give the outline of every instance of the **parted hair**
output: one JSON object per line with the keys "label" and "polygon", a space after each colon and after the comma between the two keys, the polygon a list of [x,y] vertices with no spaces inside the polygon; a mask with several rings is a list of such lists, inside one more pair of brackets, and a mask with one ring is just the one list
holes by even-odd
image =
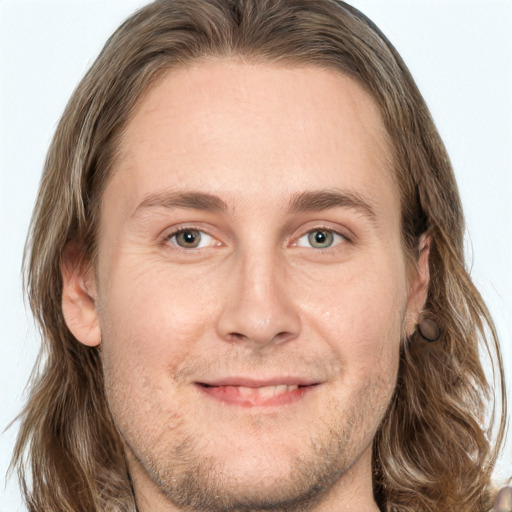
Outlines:
{"label": "parted hair", "polygon": [[[402,340],[397,388],[373,443],[373,478],[375,499],[384,512],[483,512],[491,509],[493,467],[502,442],[506,410],[503,368],[496,332],[486,306],[470,277],[464,257],[465,224],[451,163],[427,107],[405,64],[389,41],[371,21],[354,8],[338,0],[157,0],[134,14],[113,34],[69,101],[50,146],[29,234],[24,261],[25,285],[31,307],[41,330],[42,348],[30,386],[30,395],[20,418],[21,426],[13,459],[30,512],[136,511],[136,507],[122,442],[110,415],[104,391],[100,349],[78,343],[66,326],[61,308],[62,280],[60,267],[64,247],[73,240],[82,246],[85,260],[95,263],[100,198],[113,167],[123,131],[150,86],[171,69],[210,58],[241,58],[249,62],[330,68],[357,81],[376,101],[392,145],[394,178],[400,193],[403,249],[413,270],[419,253],[419,239],[424,232],[431,236],[429,292],[423,315],[436,321],[443,333],[438,343],[426,344],[415,335]],[[482,353],[494,364],[494,380],[489,384],[482,366]]]}

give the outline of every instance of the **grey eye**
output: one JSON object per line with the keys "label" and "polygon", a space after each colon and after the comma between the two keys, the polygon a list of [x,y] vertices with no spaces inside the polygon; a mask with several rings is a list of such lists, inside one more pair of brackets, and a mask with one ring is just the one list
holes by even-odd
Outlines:
{"label": "grey eye", "polygon": [[307,234],[309,244],[314,248],[326,248],[330,247],[333,243],[334,239],[334,234],[332,231],[322,230],[316,230],[311,232]]}
{"label": "grey eye", "polygon": [[176,245],[177,245],[183,248],[197,248],[201,241],[202,236],[200,231],[196,230],[184,230],[175,234],[173,237],[176,241]]}
{"label": "grey eye", "polygon": [[347,241],[346,237],[333,230],[321,228],[318,228],[310,231],[301,236],[294,245],[299,247],[303,247],[315,249],[326,249],[333,248]]}
{"label": "grey eye", "polygon": [[171,245],[183,249],[203,249],[220,246],[219,242],[206,232],[192,228],[183,228],[178,230],[173,233],[168,235],[167,242]]}

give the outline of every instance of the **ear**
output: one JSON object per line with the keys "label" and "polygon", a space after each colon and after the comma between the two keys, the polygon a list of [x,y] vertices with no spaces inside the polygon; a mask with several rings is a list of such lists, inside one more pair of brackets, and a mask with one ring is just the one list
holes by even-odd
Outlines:
{"label": "ear", "polygon": [[62,297],[62,311],[67,326],[76,339],[85,345],[92,347],[101,344],[101,331],[96,306],[96,285],[94,271],[83,257],[83,250],[77,242],[69,242],[63,252],[61,262],[61,273],[63,282]]}
{"label": "ear", "polygon": [[419,320],[420,314],[424,307],[427,300],[430,277],[429,266],[429,260],[431,243],[431,239],[429,235],[424,234],[420,236],[419,245],[419,252],[415,267],[411,275],[409,284],[407,308],[406,323],[405,328],[408,335],[412,334]]}

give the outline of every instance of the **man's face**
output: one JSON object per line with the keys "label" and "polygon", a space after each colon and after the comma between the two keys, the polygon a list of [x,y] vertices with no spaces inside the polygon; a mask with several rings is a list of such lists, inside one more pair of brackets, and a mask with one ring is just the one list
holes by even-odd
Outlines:
{"label": "man's face", "polygon": [[408,282],[401,242],[399,198],[390,167],[390,147],[375,103],[354,81],[328,70],[311,67],[285,67],[220,60],[172,71],[151,88],[126,130],[115,169],[102,198],[98,261],[92,293],[101,331],[101,352],[110,411],[127,447],[128,462],[141,509],[151,503],[155,510],[263,510],[263,503],[274,503],[277,510],[301,510],[301,503],[320,503],[328,511],[334,500],[358,488],[361,496],[371,488],[371,444],[395,388],[401,335],[411,329],[419,302],[417,284]]}

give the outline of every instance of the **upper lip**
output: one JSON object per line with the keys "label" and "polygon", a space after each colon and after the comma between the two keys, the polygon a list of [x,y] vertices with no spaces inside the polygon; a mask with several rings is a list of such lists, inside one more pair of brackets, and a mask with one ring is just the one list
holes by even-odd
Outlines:
{"label": "upper lip", "polygon": [[311,386],[319,383],[319,381],[309,378],[294,376],[285,376],[265,378],[259,378],[239,376],[232,376],[223,378],[201,381],[196,383],[213,387],[228,386],[238,386],[255,388],[284,385],[291,386],[295,385],[300,386]]}

